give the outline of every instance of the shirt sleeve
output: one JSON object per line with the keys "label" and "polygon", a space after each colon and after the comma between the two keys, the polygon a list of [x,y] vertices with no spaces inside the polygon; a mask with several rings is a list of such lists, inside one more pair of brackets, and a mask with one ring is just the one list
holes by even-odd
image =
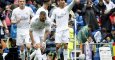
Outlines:
{"label": "shirt sleeve", "polygon": [[47,21],[49,22],[46,24],[45,30],[50,31],[51,31],[51,22]]}
{"label": "shirt sleeve", "polygon": [[34,26],[34,22],[35,18],[34,16],[31,20],[29,28],[30,31],[33,31]]}
{"label": "shirt sleeve", "polygon": [[32,18],[34,15],[35,15],[32,9],[30,7],[30,14]]}
{"label": "shirt sleeve", "polygon": [[11,21],[16,21],[16,13],[14,9],[12,12]]}
{"label": "shirt sleeve", "polygon": [[72,0],[72,2],[64,8],[69,12],[70,12],[73,7],[75,3],[75,0]]}
{"label": "shirt sleeve", "polygon": [[36,15],[39,15],[40,13],[40,9],[38,9],[36,13]]}

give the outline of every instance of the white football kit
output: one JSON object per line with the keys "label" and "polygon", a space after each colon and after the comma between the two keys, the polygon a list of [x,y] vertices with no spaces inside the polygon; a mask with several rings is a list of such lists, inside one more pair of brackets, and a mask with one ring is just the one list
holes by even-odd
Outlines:
{"label": "white football kit", "polygon": [[16,45],[20,46],[21,45],[26,43],[30,43],[29,36],[29,29],[30,17],[33,17],[34,15],[34,14],[31,8],[26,6],[25,7],[24,9],[21,9],[18,7],[13,10],[11,20],[15,21],[16,22],[20,20],[19,24],[18,22],[17,25],[17,32]]}
{"label": "white football kit", "polygon": [[50,32],[51,28],[51,24],[50,21],[46,20],[45,22],[41,22],[39,19],[39,16],[36,16],[32,18],[30,25],[30,31],[32,31],[34,38],[35,44],[38,43],[42,42],[41,39],[42,41],[44,36],[45,30],[49,30]]}
{"label": "white football kit", "polygon": [[68,43],[69,41],[69,30],[68,26],[69,18],[69,13],[72,8],[74,4],[74,2],[73,0],[70,4],[62,9],[59,7],[55,9],[54,10],[51,17],[51,20],[54,20],[55,18],[56,22],[56,30],[55,39],[55,43]]}

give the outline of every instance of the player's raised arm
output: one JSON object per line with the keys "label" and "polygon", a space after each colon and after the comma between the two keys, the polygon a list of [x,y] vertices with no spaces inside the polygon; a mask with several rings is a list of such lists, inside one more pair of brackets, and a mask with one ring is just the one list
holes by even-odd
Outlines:
{"label": "player's raised arm", "polygon": [[68,10],[70,12],[73,7],[74,6],[76,2],[81,1],[79,0],[72,0],[72,2],[64,8],[67,8],[67,12]]}

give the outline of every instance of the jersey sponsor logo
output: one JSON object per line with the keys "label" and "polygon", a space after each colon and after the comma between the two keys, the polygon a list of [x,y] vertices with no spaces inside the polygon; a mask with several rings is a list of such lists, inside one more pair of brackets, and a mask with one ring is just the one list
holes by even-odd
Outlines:
{"label": "jersey sponsor logo", "polygon": [[56,17],[59,19],[66,15],[66,13],[63,13],[58,16]]}
{"label": "jersey sponsor logo", "polygon": [[28,19],[29,16],[27,12],[23,13],[19,13],[18,16],[20,17],[17,17],[21,20],[28,20]]}
{"label": "jersey sponsor logo", "polygon": [[21,20],[27,20],[28,18],[28,16],[26,15],[22,15],[21,18]]}
{"label": "jersey sponsor logo", "polygon": [[43,25],[35,24],[34,27],[38,29],[44,29],[45,27],[45,25]]}

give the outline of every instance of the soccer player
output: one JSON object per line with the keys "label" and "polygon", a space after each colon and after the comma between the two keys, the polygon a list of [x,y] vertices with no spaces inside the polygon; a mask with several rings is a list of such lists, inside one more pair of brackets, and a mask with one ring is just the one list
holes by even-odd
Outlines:
{"label": "soccer player", "polygon": [[[58,0],[58,3],[59,7],[54,10],[51,17],[51,20],[54,20],[55,18],[56,22],[56,29],[55,40],[57,53],[58,53],[58,49],[61,47],[61,43],[65,44],[64,45],[64,49],[63,53],[64,57],[64,60],[67,60],[68,55],[67,52],[68,54],[67,50],[69,39],[69,32],[68,25],[69,17],[69,13],[76,2],[80,1],[78,0],[72,0],[72,1],[69,5],[65,6],[65,0]],[[59,55],[58,54],[58,56],[59,56]]]}
{"label": "soccer player", "polygon": [[34,14],[31,8],[26,6],[25,5],[26,0],[18,0],[19,6],[20,7],[15,8],[12,13],[11,20],[12,23],[16,23],[17,25],[17,31],[16,44],[18,46],[23,46],[25,43],[26,47],[30,48],[29,47],[31,43],[29,39],[30,35],[29,37],[29,26],[31,18],[32,16],[33,18]]}
{"label": "soccer player", "polygon": [[[51,0],[43,0],[43,5],[37,10],[36,15],[38,15],[39,16],[41,11],[45,11],[47,19],[50,20],[50,18],[48,16],[48,7],[50,6],[51,2]],[[47,55],[43,54],[41,55],[45,57]]]}
{"label": "soccer player", "polygon": [[[34,55],[36,59],[41,60],[42,60],[41,49],[40,50],[41,47],[40,46],[45,43],[46,39],[48,36],[50,32],[51,28],[51,24],[49,20],[47,20],[47,13],[45,11],[41,11],[39,15],[40,16],[36,15],[36,16],[32,18],[30,25],[30,37],[32,41],[32,45],[33,43],[36,49],[30,56],[31,60],[33,57]],[[43,58],[45,58],[44,56]],[[43,48],[43,47],[42,46],[42,48]]]}
{"label": "soccer player", "polygon": [[36,15],[39,15],[41,11],[45,11],[46,13],[47,18],[48,16],[48,7],[50,6],[51,2],[51,0],[44,0],[43,2],[43,6],[38,9],[36,13]]}

